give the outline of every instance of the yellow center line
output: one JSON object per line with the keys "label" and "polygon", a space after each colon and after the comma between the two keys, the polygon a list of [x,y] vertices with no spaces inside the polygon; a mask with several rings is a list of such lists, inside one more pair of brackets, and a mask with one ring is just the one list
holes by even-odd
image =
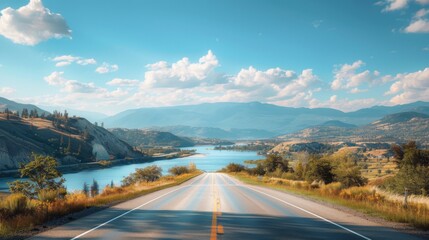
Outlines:
{"label": "yellow center line", "polygon": [[212,176],[212,184],[213,204],[214,202],[213,210],[211,232],[210,240],[215,240],[217,239],[217,235],[223,235],[224,233],[224,229],[222,225],[218,224],[217,217],[222,215],[221,214],[221,206],[219,194],[215,187],[213,175]]}
{"label": "yellow center line", "polygon": [[211,232],[210,240],[216,240],[217,238],[217,213],[216,215],[217,209],[217,204],[214,185],[214,181],[213,174],[212,175],[212,191],[214,202],[213,200],[214,204],[212,219]]}

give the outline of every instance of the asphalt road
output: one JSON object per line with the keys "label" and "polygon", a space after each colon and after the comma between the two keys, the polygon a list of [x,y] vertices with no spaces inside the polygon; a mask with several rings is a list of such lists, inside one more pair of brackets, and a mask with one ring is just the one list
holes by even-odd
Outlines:
{"label": "asphalt road", "polygon": [[224,174],[216,173],[206,173],[179,186],[166,189],[119,204],[115,206],[69,223],[33,237],[32,239],[162,239],[301,239],[345,239],[349,240],[360,239],[389,239],[394,240],[419,239],[413,236],[404,234],[359,217],[354,216],[320,204],[285,193],[261,187],[257,187],[244,184]]}

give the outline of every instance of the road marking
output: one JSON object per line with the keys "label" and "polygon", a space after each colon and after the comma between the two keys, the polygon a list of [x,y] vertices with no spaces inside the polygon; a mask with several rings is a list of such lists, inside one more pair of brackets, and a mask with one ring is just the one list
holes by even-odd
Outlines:
{"label": "road marking", "polygon": [[188,185],[180,187],[164,194],[151,200],[132,209],[122,214],[103,223],[71,239],[72,240],[78,239],[79,238],[97,229],[126,215],[129,213],[134,211],[144,206],[161,198],[171,193],[179,190],[186,187],[192,186],[192,184],[196,182],[199,179],[197,179]]}
{"label": "road marking", "polygon": [[211,174],[211,183],[213,199],[214,204],[213,208],[212,221],[211,229],[210,240],[216,240],[217,238],[217,216],[216,212],[217,208],[217,204],[215,191],[214,182],[214,174]]}
{"label": "road marking", "polygon": [[309,214],[325,221],[340,228],[358,236],[364,239],[369,240],[373,240],[352,230],[334,222],[323,217],[307,210],[293,204],[285,201],[281,199],[270,195],[261,191],[255,189],[251,187],[242,184],[239,186],[243,186],[257,192],[272,198],[284,203],[295,208],[296,208]]}

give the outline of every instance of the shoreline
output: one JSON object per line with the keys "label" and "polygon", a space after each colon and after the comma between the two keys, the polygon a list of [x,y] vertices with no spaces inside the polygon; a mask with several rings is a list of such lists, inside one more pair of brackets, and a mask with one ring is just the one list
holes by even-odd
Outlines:
{"label": "shoreline", "polygon": [[[180,158],[184,158],[200,154],[195,152],[196,153],[178,154],[180,153],[173,154],[169,154],[161,156],[156,156],[136,158],[129,159],[129,158],[122,159],[108,160],[103,160],[96,162],[82,163],[78,164],[62,165],[57,168],[63,174],[75,173],[86,170],[90,170],[103,169],[118,166],[133,164],[144,163],[148,163],[161,160],[167,160]],[[20,178],[19,169],[14,169],[12,170],[8,170],[0,171],[0,177],[5,178]]]}

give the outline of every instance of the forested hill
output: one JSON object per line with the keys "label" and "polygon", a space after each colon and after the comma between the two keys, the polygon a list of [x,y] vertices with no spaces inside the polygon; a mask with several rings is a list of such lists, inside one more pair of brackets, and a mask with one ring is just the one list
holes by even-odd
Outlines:
{"label": "forested hill", "polygon": [[47,116],[43,118],[35,116],[31,117],[19,117],[14,114],[0,113],[0,170],[13,169],[18,168],[20,163],[28,162],[32,153],[44,154],[53,156],[58,159],[60,163],[65,165],[86,162],[92,162],[100,160],[115,158],[136,157],[143,156],[139,153],[134,151],[130,145],[124,142],[102,127],[94,125],[85,119],[77,117],[71,117],[61,114]]}

